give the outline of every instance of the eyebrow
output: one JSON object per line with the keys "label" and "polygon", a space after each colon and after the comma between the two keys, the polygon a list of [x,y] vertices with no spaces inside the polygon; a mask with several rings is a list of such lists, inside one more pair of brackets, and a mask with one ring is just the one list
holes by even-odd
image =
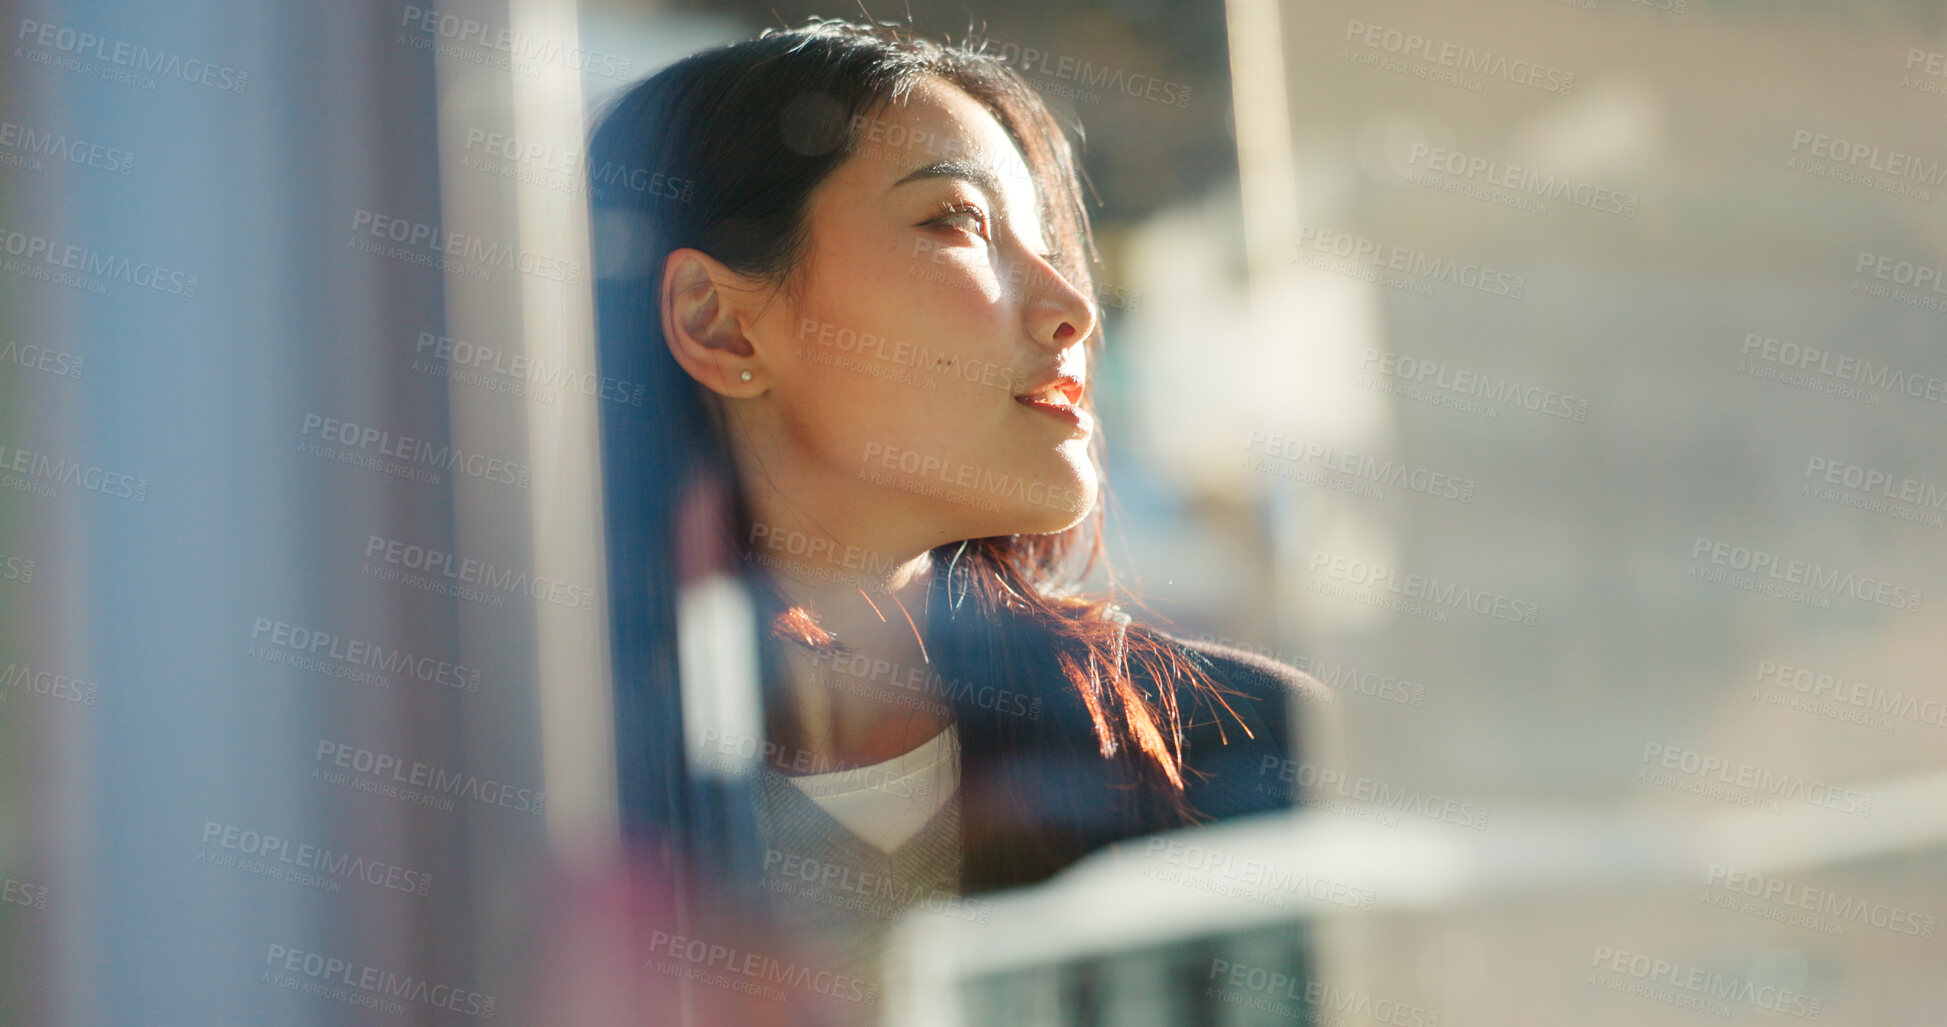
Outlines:
{"label": "eyebrow", "polygon": [[979,187],[1004,208],[1006,199],[998,177],[988,165],[966,160],[943,160],[919,167],[889,187],[888,192],[915,181],[936,178],[957,178]]}

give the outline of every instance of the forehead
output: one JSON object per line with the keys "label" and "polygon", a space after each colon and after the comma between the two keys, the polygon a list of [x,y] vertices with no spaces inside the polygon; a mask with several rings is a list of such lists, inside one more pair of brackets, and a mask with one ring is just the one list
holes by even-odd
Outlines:
{"label": "forehead", "polygon": [[958,87],[937,78],[922,79],[903,99],[888,102],[859,121],[856,171],[886,189],[918,169],[943,162],[967,162],[986,168],[998,182],[1004,195],[994,198],[1005,207],[1010,218],[1037,224],[1037,189],[1018,146],[989,110]]}

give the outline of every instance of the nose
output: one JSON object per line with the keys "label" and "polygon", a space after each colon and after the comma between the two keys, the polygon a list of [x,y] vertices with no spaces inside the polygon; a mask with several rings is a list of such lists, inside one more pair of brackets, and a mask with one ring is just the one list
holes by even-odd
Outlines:
{"label": "nose", "polygon": [[1031,262],[1032,272],[1029,276],[1024,315],[1028,334],[1039,344],[1056,353],[1089,339],[1097,329],[1097,315],[1092,298],[1076,288],[1045,259],[1035,254],[1024,258]]}

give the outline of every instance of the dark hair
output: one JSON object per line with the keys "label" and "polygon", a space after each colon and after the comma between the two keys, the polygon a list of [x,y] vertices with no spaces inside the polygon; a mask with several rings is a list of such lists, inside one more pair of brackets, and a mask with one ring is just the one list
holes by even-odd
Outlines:
{"label": "dark hair", "polygon": [[[906,36],[888,27],[819,21],[689,56],[627,90],[603,112],[587,153],[596,248],[600,358],[605,376],[647,386],[641,405],[601,405],[621,796],[629,828],[680,831],[711,815],[695,811],[683,764],[675,615],[676,583],[748,529],[723,431],[702,388],[681,369],[663,345],[659,294],[666,257],[676,248],[695,247],[737,271],[788,289],[807,249],[807,207],[812,190],[857,149],[859,123],[930,76],[943,79],[984,105],[1019,146],[1036,183],[1059,269],[1077,289],[1092,294],[1090,227],[1072,151],[1061,126],[1021,77],[996,57]],[[1059,533],[970,539],[937,548],[925,643],[937,671],[948,680],[1010,681],[1026,689],[1059,673],[1068,694],[1047,696],[1093,725],[1092,748],[1184,818],[1180,682],[1208,697],[1218,688],[1169,640],[1134,625],[1109,600],[1074,595],[1074,586],[1103,557],[1101,502],[1080,524]],[[1059,718],[1005,716],[955,700],[965,767],[1002,751],[1071,750],[1077,739],[1057,736]],[[776,645],[817,641],[818,631],[780,601],[760,572],[743,569],[769,634],[763,667],[777,669]],[[1099,433],[1090,452],[1100,471]]]}

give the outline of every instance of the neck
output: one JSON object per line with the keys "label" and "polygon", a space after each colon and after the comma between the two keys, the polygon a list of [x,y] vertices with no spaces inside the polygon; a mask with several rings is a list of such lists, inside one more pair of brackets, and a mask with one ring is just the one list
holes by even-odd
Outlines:
{"label": "neck", "polygon": [[928,552],[900,563],[885,578],[837,580],[822,568],[765,560],[774,585],[789,604],[803,608],[841,648],[831,655],[786,642],[784,697],[767,711],[769,739],[778,745],[779,765],[829,769],[873,764],[909,752],[942,731],[952,720],[942,701],[923,685],[935,671],[924,643],[928,592],[934,571]]}

